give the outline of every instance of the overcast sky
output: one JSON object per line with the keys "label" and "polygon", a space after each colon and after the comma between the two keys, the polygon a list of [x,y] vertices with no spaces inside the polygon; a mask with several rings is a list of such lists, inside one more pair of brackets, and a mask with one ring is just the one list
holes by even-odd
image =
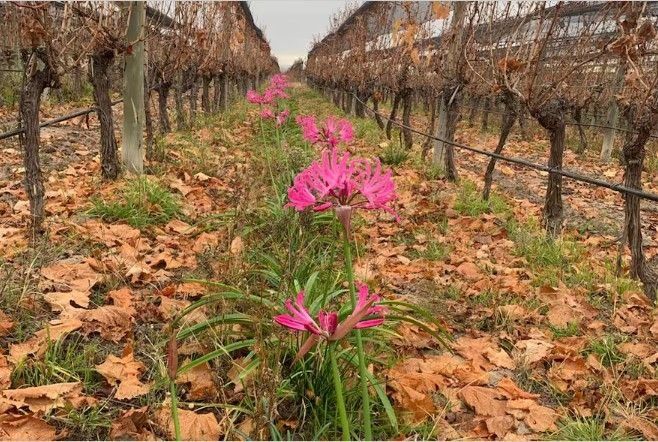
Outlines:
{"label": "overcast sky", "polygon": [[278,59],[282,71],[290,66],[297,58],[305,57],[315,36],[324,36],[329,26],[331,16],[347,4],[347,0],[250,0],[249,5],[257,25],[262,28],[271,46],[273,53]]}

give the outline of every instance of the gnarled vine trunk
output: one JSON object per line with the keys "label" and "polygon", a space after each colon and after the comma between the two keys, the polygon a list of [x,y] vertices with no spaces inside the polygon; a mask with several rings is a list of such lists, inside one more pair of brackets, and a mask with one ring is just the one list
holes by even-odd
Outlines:
{"label": "gnarled vine trunk", "polygon": [[221,73],[220,76],[220,110],[225,111],[228,107],[229,79],[227,73]]}
{"label": "gnarled vine trunk", "polygon": [[[548,164],[551,169],[562,170],[566,131],[566,117],[569,106],[565,100],[558,97],[547,102],[539,109],[531,109],[531,115],[549,132],[550,142],[550,150]],[[562,229],[563,217],[562,186],[562,175],[554,172],[549,172],[547,188],[543,213],[543,224],[548,234],[553,237],[558,236]]]}
{"label": "gnarled vine trunk", "polygon": [[168,115],[167,103],[170,87],[170,83],[164,83],[159,86],[157,90],[158,96],[158,108],[160,131],[165,134],[171,132],[171,126]]}
{"label": "gnarled vine trunk", "polygon": [[574,110],[573,117],[576,123],[579,136],[579,144],[575,152],[580,155],[584,154],[587,148],[587,141],[584,129],[582,125],[582,107],[579,107]]}
{"label": "gnarled vine trunk", "polygon": [[413,144],[413,138],[411,130],[409,128],[411,125],[410,118],[413,105],[412,98],[412,94],[410,89],[404,95],[403,102],[402,125],[403,123],[402,131],[404,143],[406,149],[411,149]]}
{"label": "gnarled vine trunk", "polygon": [[197,79],[195,74],[191,74],[189,79],[190,83],[190,94],[189,96],[190,108],[189,112],[190,116],[190,126],[194,126],[196,120],[198,97],[198,88]]}
{"label": "gnarled vine trunk", "polygon": [[213,78],[213,98],[211,108],[212,112],[216,112],[220,109],[221,93],[221,76],[216,74]]}
{"label": "gnarled vine trunk", "polygon": [[181,72],[176,74],[175,79],[174,91],[174,95],[176,115],[176,125],[178,130],[182,130],[186,129],[186,118],[183,101],[183,95],[185,88],[185,72]]}
{"label": "gnarled vine trunk", "polygon": [[[430,97],[429,100],[430,101],[429,106],[430,118],[427,129],[427,134],[434,134],[436,130],[436,123],[437,99],[433,97]],[[423,161],[425,161],[428,153],[432,147],[433,139],[428,136],[422,146],[421,159]]]}
{"label": "gnarled vine trunk", "polygon": [[[631,261],[630,272],[632,277],[640,280],[643,284],[644,291],[647,296],[655,300],[658,287],[658,274],[647,265],[646,259],[643,251],[640,212],[640,197],[630,194],[624,194],[624,233],[631,255]],[[626,170],[624,178],[624,186],[641,190],[642,186],[641,179],[644,161],[646,154],[646,144],[649,139],[653,127],[657,126],[658,114],[645,116],[641,119],[630,118],[628,109],[625,113],[628,121],[631,121],[635,133],[628,137],[623,147],[622,152]]]}
{"label": "gnarled vine trunk", "polygon": [[100,145],[101,174],[104,179],[115,180],[119,174],[119,166],[118,149],[114,131],[113,115],[110,94],[111,83],[110,76],[110,69],[114,61],[114,51],[110,50],[100,50],[92,54],[90,63],[88,76],[93,88],[93,95],[98,109],[97,113],[100,124]]}
{"label": "gnarled vine trunk", "polygon": [[26,72],[32,72],[25,77],[20,97],[20,112],[21,120],[24,131],[20,138],[22,147],[25,172],[25,179],[24,184],[29,200],[32,223],[31,228],[35,234],[40,231],[45,214],[45,206],[44,197],[45,191],[39,157],[40,142],[39,115],[41,96],[46,87],[59,88],[59,79],[52,66],[47,52],[41,49],[34,49],[22,53]]}
{"label": "gnarled vine trunk", "polygon": [[210,114],[210,87],[211,77],[203,74],[202,79],[202,93],[201,97],[202,107],[203,112],[207,115]]}
{"label": "gnarled vine trunk", "polygon": [[386,124],[386,136],[388,140],[391,140],[391,134],[393,123],[397,118],[397,114],[400,103],[402,99],[402,95],[400,92],[396,92],[394,97],[391,112],[388,120]]}
{"label": "gnarled vine trunk", "polygon": [[[514,125],[518,115],[519,105],[519,99],[513,92],[509,91],[502,92],[502,100],[504,107],[501,124],[501,131],[497,145],[494,151],[497,155],[501,153],[511,130]],[[492,184],[493,174],[497,159],[492,157],[489,162],[485,173],[483,195],[482,197],[485,201],[489,199]]]}
{"label": "gnarled vine trunk", "polygon": [[373,94],[372,98],[374,115],[375,120],[380,130],[384,130],[385,128],[385,124],[380,114],[379,113],[379,98],[377,94]]}
{"label": "gnarled vine trunk", "polygon": [[441,137],[447,141],[444,145],[444,170],[446,178],[450,181],[456,182],[459,178],[454,159],[454,146],[450,143],[454,143],[454,138],[458,122],[461,118],[460,106],[461,96],[461,85],[455,86],[448,86],[444,89],[442,97],[447,115],[445,130]]}

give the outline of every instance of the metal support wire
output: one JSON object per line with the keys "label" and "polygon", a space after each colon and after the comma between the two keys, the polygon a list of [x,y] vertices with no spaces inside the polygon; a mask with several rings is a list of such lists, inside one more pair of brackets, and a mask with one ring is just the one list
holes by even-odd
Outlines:
{"label": "metal support wire", "polygon": [[525,159],[516,157],[510,157],[463,144],[450,141],[431,135],[425,133],[414,128],[390,119],[386,116],[372,109],[354,93],[348,92],[367,109],[371,112],[378,115],[386,120],[399,127],[407,129],[414,133],[458,148],[502,161],[525,166],[532,169],[557,174],[578,181],[609,189],[624,194],[631,194],[642,199],[658,202],[658,195],[640,190],[594,178],[575,172],[555,167],[550,167],[545,165],[534,163]]}

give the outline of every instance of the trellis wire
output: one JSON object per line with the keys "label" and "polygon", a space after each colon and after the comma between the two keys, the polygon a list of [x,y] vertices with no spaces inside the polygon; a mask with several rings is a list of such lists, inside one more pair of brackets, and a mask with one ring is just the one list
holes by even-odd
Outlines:
{"label": "trellis wire", "polygon": [[455,147],[502,161],[525,166],[529,168],[542,171],[556,174],[593,185],[609,189],[624,194],[631,194],[642,199],[658,202],[658,195],[640,190],[594,178],[560,168],[548,166],[531,162],[522,158],[514,157],[510,157],[459,143],[449,141],[433,135],[427,134],[414,128],[390,119],[386,116],[374,110],[352,92],[347,92],[352,96],[367,109],[374,114],[376,114],[395,125],[408,130],[417,134]]}

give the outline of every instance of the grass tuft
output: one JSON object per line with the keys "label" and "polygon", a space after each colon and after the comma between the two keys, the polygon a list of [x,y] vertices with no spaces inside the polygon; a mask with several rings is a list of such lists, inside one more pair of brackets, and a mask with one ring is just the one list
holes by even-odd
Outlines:
{"label": "grass tuft", "polygon": [[92,201],[93,206],[87,213],[92,216],[99,217],[107,221],[125,221],[132,226],[140,229],[152,225],[160,225],[166,223],[181,213],[180,204],[175,195],[155,181],[143,177],[130,181],[123,193],[123,200],[117,201],[107,201],[96,199]]}
{"label": "grass tuft", "polygon": [[584,441],[611,440],[619,441],[624,440],[629,440],[629,436],[624,432],[618,429],[611,432],[606,430],[605,424],[600,419],[593,418],[571,418],[565,419],[560,423],[559,430],[551,436],[551,440]]}
{"label": "grass tuft", "polygon": [[421,251],[414,251],[412,254],[416,257],[426,259],[430,261],[441,261],[446,259],[449,255],[451,251],[451,247],[450,246],[440,242],[431,240],[427,244],[426,249]]}
{"label": "grass tuft", "polygon": [[489,200],[483,200],[476,186],[472,181],[464,180],[464,181],[458,192],[455,204],[454,209],[461,214],[471,216],[478,216],[485,213],[491,213],[500,214],[509,212],[509,207],[502,197],[494,193],[491,194]]}
{"label": "grass tuft", "polygon": [[607,367],[611,367],[625,360],[624,356],[617,347],[618,341],[620,340],[611,335],[606,335],[599,339],[593,341],[588,345],[587,351],[596,354],[603,365]]}
{"label": "grass tuft", "polygon": [[409,155],[409,151],[404,148],[397,143],[392,143],[388,142],[383,148],[382,152],[379,156],[381,161],[383,164],[396,166],[404,163],[408,159]]}

